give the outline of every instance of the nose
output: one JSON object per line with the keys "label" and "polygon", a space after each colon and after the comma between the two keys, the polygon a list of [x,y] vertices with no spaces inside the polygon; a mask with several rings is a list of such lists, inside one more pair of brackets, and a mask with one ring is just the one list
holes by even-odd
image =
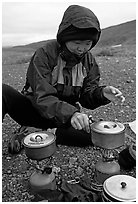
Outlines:
{"label": "nose", "polygon": [[82,47],[77,47],[77,51],[82,53],[85,52],[85,47],[81,46]]}

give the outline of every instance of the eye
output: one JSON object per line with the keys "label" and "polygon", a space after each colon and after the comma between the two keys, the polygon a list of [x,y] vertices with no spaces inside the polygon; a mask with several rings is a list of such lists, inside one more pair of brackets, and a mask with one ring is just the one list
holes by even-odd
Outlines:
{"label": "eye", "polygon": [[76,41],[75,44],[82,44],[80,42]]}
{"label": "eye", "polygon": [[91,45],[92,43],[92,41],[90,41],[85,44],[87,45]]}

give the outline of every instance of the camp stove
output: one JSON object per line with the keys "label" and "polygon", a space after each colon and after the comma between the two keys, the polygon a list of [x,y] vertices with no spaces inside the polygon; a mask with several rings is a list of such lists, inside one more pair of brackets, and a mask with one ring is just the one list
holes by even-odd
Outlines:
{"label": "camp stove", "polygon": [[94,178],[97,183],[102,184],[103,184],[105,180],[111,176],[115,175],[120,174],[120,165],[118,163],[118,154],[117,150],[111,150],[105,149],[101,149],[102,154],[102,158],[100,158],[97,162],[95,166],[95,173]]}
{"label": "camp stove", "polygon": [[101,152],[102,156],[97,162],[95,166],[95,171],[94,178],[95,182],[96,182],[102,185],[107,178],[114,175],[120,174],[120,166],[118,163],[118,158],[119,156],[118,151],[119,153],[118,148],[124,145],[125,141],[125,127],[123,124],[115,122],[109,121],[98,121],[100,122],[95,122],[91,124],[91,138],[94,145],[100,147]]}
{"label": "camp stove", "polygon": [[[29,165],[35,168],[35,171],[31,176],[29,180],[29,183],[32,191],[33,190],[35,192],[39,192],[39,191],[47,189],[54,190],[56,189],[56,185],[55,174],[52,167],[52,155],[55,153],[56,149],[55,136],[53,133],[44,131],[46,132],[38,132],[32,133],[25,137],[23,141],[23,144],[25,149],[26,157],[27,155],[26,161]],[[45,162],[45,167],[43,167],[43,165]]]}

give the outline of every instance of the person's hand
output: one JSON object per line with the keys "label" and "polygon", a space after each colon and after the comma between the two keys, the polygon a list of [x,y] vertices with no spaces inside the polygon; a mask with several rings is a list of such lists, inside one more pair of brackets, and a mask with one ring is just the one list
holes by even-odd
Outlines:
{"label": "person's hand", "polygon": [[103,95],[112,102],[114,103],[118,102],[123,103],[125,101],[125,97],[123,96],[121,91],[116,88],[112,86],[105,86],[107,87],[103,88]]}
{"label": "person's hand", "polygon": [[89,119],[87,115],[87,114],[76,112],[75,112],[72,117],[71,119],[71,123],[72,127],[73,127],[78,130],[82,130],[82,129],[89,133],[90,132]]}

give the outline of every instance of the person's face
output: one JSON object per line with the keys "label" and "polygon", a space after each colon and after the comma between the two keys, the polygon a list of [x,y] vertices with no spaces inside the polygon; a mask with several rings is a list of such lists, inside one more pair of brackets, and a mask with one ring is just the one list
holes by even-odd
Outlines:
{"label": "person's face", "polygon": [[72,41],[66,42],[66,46],[70,52],[71,52],[79,56],[80,55],[84,54],[85,53],[90,49],[92,45],[92,41],[90,40],[74,40]]}

